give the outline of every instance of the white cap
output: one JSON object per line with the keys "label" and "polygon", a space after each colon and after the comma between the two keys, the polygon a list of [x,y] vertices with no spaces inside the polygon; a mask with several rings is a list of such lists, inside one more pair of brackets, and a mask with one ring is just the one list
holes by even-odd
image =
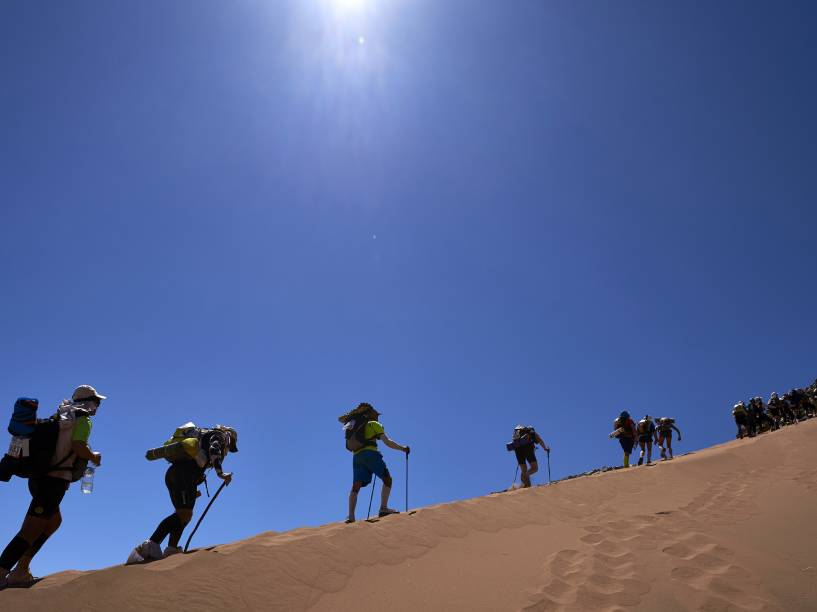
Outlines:
{"label": "white cap", "polygon": [[96,398],[97,399],[102,400],[107,399],[107,397],[99,394],[94,387],[87,385],[79,385],[74,391],[72,395],[72,401],[84,401]]}

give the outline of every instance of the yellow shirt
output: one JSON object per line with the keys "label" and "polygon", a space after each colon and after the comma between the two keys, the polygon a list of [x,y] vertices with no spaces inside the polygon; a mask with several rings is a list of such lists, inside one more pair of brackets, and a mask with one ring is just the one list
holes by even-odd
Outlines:
{"label": "yellow shirt", "polygon": [[384,428],[378,421],[369,421],[364,427],[364,436],[367,441],[366,445],[353,454],[357,454],[365,450],[377,450],[376,438],[385,433]]}

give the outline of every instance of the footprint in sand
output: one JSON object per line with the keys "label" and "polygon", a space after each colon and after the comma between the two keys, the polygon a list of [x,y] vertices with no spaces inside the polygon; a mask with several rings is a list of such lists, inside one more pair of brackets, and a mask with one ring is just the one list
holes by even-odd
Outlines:
{"label": "footprint in sand", "polygon": [[[531,596],[532,603],[523,610],[530,611],[558,611],[563,612],[585,610],[608,610],[623,606],[636,606],[650,589],[649,582],[636,579],[632,566],[634,555],[628,552],[615,555],[593,550],[590,554],[570,549],[556,552],[545,565],[546,582],[542,588]],[[615,547],[616,543],[607,543]]]}

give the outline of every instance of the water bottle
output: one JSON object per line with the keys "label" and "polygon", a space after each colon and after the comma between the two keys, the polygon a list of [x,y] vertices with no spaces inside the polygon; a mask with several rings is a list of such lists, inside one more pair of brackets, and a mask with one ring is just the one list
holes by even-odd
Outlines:
{"label": "water bottle", "polygon": [[81,480],[81,489],[82,493],[87,494],[92,493],[93,489],[94,477],[95,471],[95,467],[89,464],[85,471]]}

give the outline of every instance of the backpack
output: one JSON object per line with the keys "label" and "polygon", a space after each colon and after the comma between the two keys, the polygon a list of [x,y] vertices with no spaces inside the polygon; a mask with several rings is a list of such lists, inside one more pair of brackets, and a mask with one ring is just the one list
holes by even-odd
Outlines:
{"label": "backpack", "polygon": [[624,419],[619,417],[614,420],[614,430],[620,430],[618,437],[632,438],[632,426],[633,422],[631,418]]}
{"label": "backpack", "polygon": [[[77,416],[85,416],[86,412],[76,407],[71,402],[62,404],[56,413],[47,419],[36,419],[38,400],[31,398],[19,398],[15,404],[8,430],[13,435],[7,452],[0,461],[0,481],[8,482],[12,476],[26,479],[46,476],[50,472],[58,469],[71,472],[71,482],[75,482],[81,478],[89,461],[75,457],[73,464],[69,466],[61,465],[72,455],[71,451],[59,460],[51,463],[59,442],[61,431],[69,428],[62,425],[74,422]],[[15,432],[29,432],[26,436]]]}
{"label": "backpack", "polygon": [[637,423],[639,434],[646,434],[651,433],[655,426],[652,420],[642,419]]}
{"label": "backpack", "polygon": [[365,427],[369,420],[368,415],[361,414],[350,418],[344,425],[344,429],[346,449],[351,452],[355,452],[370,444],[370,440],[365,437]]}
{"label": "backpack", "polygon": [[520,425],[515,428],[513,432],[512,441],[506,445],[506,449],[509,451],[532,444],[535,444],[537,436],[535,429],[531,426],[522,426]]}
{"label": "backpack", "polygon": [[146,459],[151,460],[164,459],[171,463],[175,463],[180,461],[195,460],[199,467],[204,468],[208,462],[208,457],[201,443],[203,437],[210,431],[197,426],[192,422],[188,422],[176,428],[172,436],[159,447],[146,450]]}

